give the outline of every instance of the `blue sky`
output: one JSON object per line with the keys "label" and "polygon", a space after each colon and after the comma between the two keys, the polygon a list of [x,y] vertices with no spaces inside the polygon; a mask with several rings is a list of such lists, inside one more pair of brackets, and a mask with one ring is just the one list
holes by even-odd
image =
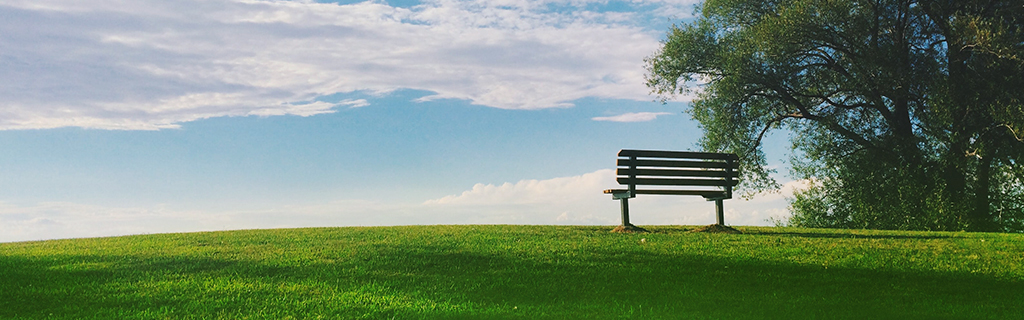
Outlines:
{"label": "blue sky", "polygon": [[[693,1],[427,1],[317,3],[309,1],[136,1],[4,0],[0,6],[0,108],[0,241],[253,228],[374,225],[499,223],[522,224],[618,224],[618,205],[599,191],[614,186],[614,155],[620,148],[694,149],[700,130],[684,111],[688,96],[662,105],[643,86],[643,58],[653,53],[668,26],[692,14]],[[713,205],[698,198],[653,196],[632,201],[635,224],[712,224]],[[728,224],[763,225],[786,214],[782,194],[726,202]],[[782,140],[774,136],[768,153],[774,166],[783,166]]]}

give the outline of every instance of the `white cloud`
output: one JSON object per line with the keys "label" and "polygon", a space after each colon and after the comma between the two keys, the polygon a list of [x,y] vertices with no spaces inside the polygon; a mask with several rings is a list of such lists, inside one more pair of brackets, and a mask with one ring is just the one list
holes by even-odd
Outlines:
{"label": "white cloud", "polygon": [[[523,180],[515,183],[493,184],[477,184],[471,189],[461,193],[427,201],[424,205],[428,208],[444,208],[449,212],[473,212],[483,215],[489,215],[496,220],[488,223],[547,224],[599,224],[611,225],[621,223],[619,203],[601,192],[606,189],[621,187],[615,183],[615,170],[605,169],[577,176],[556,178],[545,180]],[[659,196],[638,196],[630,200],[631,222],[635,224],[650,224],[701,225],[715,223],[715,202],[709,202],[699,197]],[[725,201],[726,223],[732,225],[770,225],[769,218],[783,220],[789,214],[785,197],[791,196],[793,187],[803,182],[791,182],[786,184],[781,192],[760,194],[750,200],[734,199]]]}
{"label": "white cloud", "polygon": [[[656,50],[662,30],[643,30],[636,22],[649,17],[635,13],[586,11],[586,1],[429,1],[411,8],[396,8],[381,2],[366,2],[344,5],[299,1],[213,0],[143,0],[126,2],[117,0],[9,0],[0,5],[2,36],[0,87],[0,129],[51,128],[69,126],[111,129],[156,129],[177,127],[180,123],[209,117],[260,115],[312,115],[330,112],[340,104],[318,103],[317,98],[337,93],[394,91],[400,87],[435,92],[425,99],[466,99],[475,104],[508,109],[532,109],[571,106],[571,101],[584,97],[649,99],[642,78],[642,59]],[[666,8],[688,8],[692,2],[654,4]],[[551,5],[576,6],[575,10],[548,10]]]}
{"label": "white cloud", "polygon": [[615,116],[603,117],[595,117],[591,120],[599,121],[622,122],[644,122],[651,121],[655,120],[658,116],[672,114],[665,112],[641,112],[637,113],[627,113]]}
{"label": "white cloud", "polygon": [[158,232],[215,230],[218,222],[216,217],[207,216],[194,211],[172,211],[165,208],[116,208],[61,202],[48,202],[25,206],[21,206],[0,202],[0,241],[17,241],[106,236],[153,233]]}
{"label": "white cloud", "polygon": [[349,107],[350,108],[358,108],[368,106],[371,104],[366,100],[364,99],[347,99],[340,102],[339,101],[339,105],[345,105]]}
{"label": "white cloud", "polygon": [[576,201],[591,198],[590,195],[599,194],[603,189],[616,187],[614,169],[605,169],[578,176],[556,178],[545,180],[524,180],[514,183],[505,183],[501,185],[487,184],[475,184],[471,190],[465,191],[459,195],[453,195],[424,202],[428,205],[473,205],[550,203],[561,200]]}
{"label": "white cloud", "polygon": [[[308,205],[290,205],[260,210],[214,211],[174,209],[162,206],[148,208],[140,207],[113,207],[61,202],[49,202],[26,205],[17,205],[0,202],[0,242],[22,241],[160,233],[272,228],[394,225],[431,223],[431,219],[424,219],[416,205],[402,204],[384,204],[361,200],[342,200],[322,204]],[[433,223],[458,223],[453,221],[436,218],[444,215],[436,215]]]}
{"label": "white cloud", "polygon": [[459,194],[426,201],[422,206],[432,212],[442,212],[462,216],[468,220],[480,223],[533,224],[616,224],[618,206],[602,190],[616,187],[614,170],[606,169],[577,176],[555,178],[544,180],[523,180],[515,183],[491,184],[476,184],[470,189]]}

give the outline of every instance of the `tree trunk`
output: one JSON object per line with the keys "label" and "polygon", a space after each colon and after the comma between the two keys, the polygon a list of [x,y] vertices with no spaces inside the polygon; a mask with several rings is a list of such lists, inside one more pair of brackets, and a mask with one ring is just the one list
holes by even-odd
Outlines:
{"label": "tree trunk", "polygon": [[979,160],[978,166],[976,174],[977,182],[976,186],[974,207],[971,213],[970,218],[971,229],[975,231],[995,231],[995,224],[991,216],[990,209],[991,168],[992,161],[990,156],[985,156]]}
{"label": "tree trunk", "polygon": [[945,93],[947,97],[946,105],[940,107],[948,121],[947,151],[942,160],[943,170],[942,174],[946,184],[945,198],[959,223],[967,222],[970,229],[976,227],[973,220],[975,214],[972,205],[971,197],[967,195],[967,183],[970,164],[968,153],[971,142],[969,128],[969,119],[972,114],[969,86],[967,80],[968,69],[967,60],[970,54],[970,49],[953,29],[951,22],[953,12],[957,12],[955,2],[931,1],[927,6],[930,17],[939,27],[947,45],[946,59],[947,75]]}

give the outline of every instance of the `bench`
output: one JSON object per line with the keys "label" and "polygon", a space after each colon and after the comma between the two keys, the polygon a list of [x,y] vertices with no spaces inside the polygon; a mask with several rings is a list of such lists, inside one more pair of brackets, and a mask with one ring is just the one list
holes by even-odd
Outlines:
{"label": "bench", "polygon": [[628,188],[603,190],[605,194],[611,194],[614,199],[621,200],[622,227],[634,227],[629,221],[628,199],[633,198],[640,194],[663,195],[686,195],[703,196],[707,201],[716,201],[717,217],[717,224],[724,225],[723,199],[732,199],[732,189],[738,182],[738,158],[736,154],[674,151],[642,150],[624,150],[618,152],[617,167],[617,182]]}

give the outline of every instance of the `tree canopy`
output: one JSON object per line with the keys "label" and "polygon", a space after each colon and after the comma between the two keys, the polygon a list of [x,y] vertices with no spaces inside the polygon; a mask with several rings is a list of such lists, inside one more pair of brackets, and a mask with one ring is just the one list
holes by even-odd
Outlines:
{"label": "tree canopy", "polygon": [[788,223],[799,226],[859,228],[939,230],[1024,231],[1024,109],[1024,5],[1020,1],[972,0],[707,0],[698,7],[698,16],[693,22],[672,27],[660,50],[646,60],[648,86],[664,100],[679,94],[696,94],[689,111],[705,131],[700,143],[707,151],[738,153],[745,164],[743,187],[752,192],[778,188],[768,171],[760,142],[769,130],[791,131],[794,177],[811,181],[811,188],[798,192],[790,202],[794,214]]}

